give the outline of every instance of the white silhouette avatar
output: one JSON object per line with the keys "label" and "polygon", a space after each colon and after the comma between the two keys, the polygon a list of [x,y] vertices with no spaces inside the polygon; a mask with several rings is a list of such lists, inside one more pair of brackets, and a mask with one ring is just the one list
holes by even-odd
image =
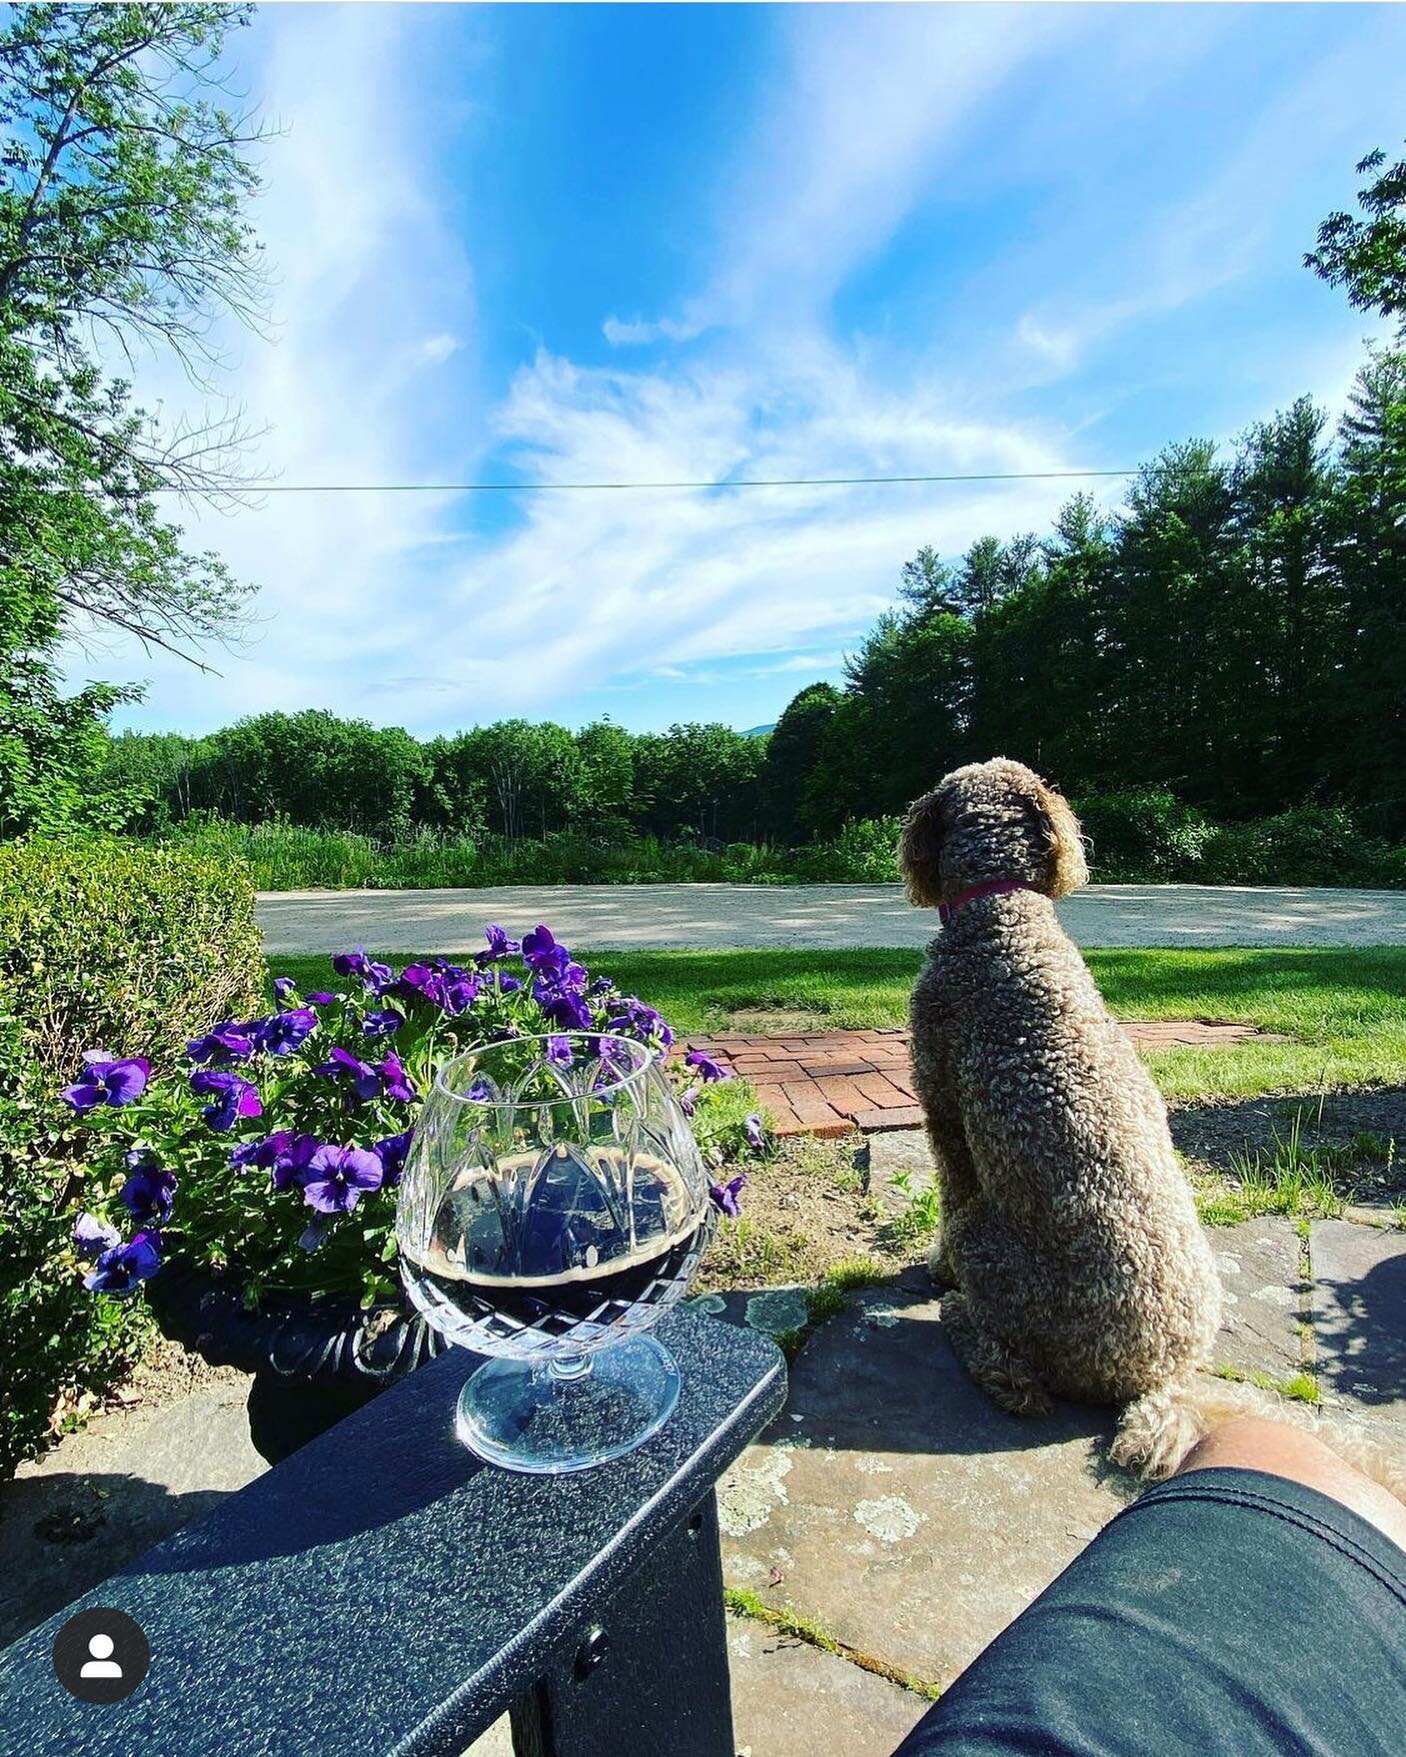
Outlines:
{"label": "white silhouette avatar", "polygon": [[98,1633],[89,1638],[88,1647],[91,1657],[81,1668],[80,1677],[84,1679],[95,1678],[110,1678],[121,1679],[123,1675],[121,1666],[111,1658],[115,1644],[110,1635]]}

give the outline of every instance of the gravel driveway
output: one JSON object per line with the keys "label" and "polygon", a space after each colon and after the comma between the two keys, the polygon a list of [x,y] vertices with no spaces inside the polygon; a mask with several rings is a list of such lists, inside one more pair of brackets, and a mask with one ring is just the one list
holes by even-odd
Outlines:
{"label": "gravel driveway", "polygon": [[[658,948],[923,946],[937,928],[935,914],[910,908],[897,885],[821,885],[789,887],[706,885],[508,887],[464,890],[263,893],[257,910],[270,953],[334,951],[358,942],[378,951],[463,952],[480,946],[483,923],[498,921],[514,933],[545,920],[568,944],[589,948]],[[1337,946],[1406,944],[1406,892],[1279,888],[1095,885],[1060,904],[1061,917],[1077,942],[1086,946]]]}

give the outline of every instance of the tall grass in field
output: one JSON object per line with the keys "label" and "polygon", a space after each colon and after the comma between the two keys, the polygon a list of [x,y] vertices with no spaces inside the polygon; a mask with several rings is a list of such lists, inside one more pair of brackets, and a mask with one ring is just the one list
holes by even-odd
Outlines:
{"label": "tall grass in field", "polygon": [[892,882],[897,876],[893,852],[897,837],[896,819],[849,826],[835,841],[799,850],[742,843],[716,847],[686,841],[668,842],[646,835],[608,841],[570,832],[521,841],[423,830],[400,841],[383,843],[360,833],[306,828],[280,821],[249,826],[218,819],[189,820],[172,831],[169,839],[227,859],[247,862],[258,890],[331,889],[403,889],[587,883],[685,883]]}

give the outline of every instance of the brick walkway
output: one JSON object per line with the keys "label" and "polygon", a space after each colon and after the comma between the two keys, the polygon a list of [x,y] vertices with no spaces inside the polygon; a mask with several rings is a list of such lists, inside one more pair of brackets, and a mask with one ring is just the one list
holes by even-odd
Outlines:
{"label": "brick walkway", "polygon": [[[765,1036],[729,1033],[690,1037],[687,1049],[705,1052],[755,1084],[760,1102],[771,1112],[780,1135],[807,1133],[828,1138],[856,1129],[868,1131],[917,1127],[923,1120],[910,1079],[907,1032],[896,1027],[871,1030]],[[1252,1026],[1205,1021],[1124,1021],[1124,1028],[1139,1047],[1219,1046],[1259,1035]]]}

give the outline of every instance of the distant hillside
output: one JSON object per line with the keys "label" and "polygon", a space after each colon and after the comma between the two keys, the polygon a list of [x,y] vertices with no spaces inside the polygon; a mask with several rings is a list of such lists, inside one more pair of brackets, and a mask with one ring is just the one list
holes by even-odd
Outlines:
{"label": "distant hillside", "polygon": [[754,737],[767,735],[774,731],[776,722],[745,729],[741,735],[745,737]]}

